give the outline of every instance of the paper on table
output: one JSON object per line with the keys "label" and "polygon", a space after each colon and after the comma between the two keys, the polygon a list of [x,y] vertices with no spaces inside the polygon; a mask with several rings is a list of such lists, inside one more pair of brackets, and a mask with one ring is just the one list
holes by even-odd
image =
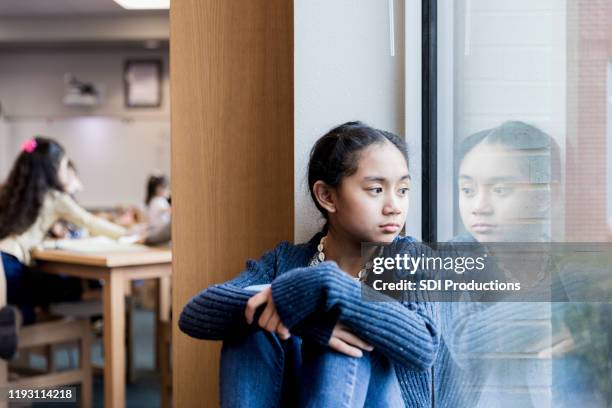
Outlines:
{"label": "paper on table", "polygon": [[140,240],[141,238],[141,236],[137,234],[133,234],[135,235],[129,235],[123,236],[118,239],[118,242],[122,244],[134,244]]}
{"label": "paper on table", "polygon": [[138,251],[148,248],[142,245],[139,245],[119,242],[106,237],[91,237],[93,238],[54,240],[50,240],[44,241],[42,245],[43,249],[58,249],[82,252],[95,252],[118,251],[127,252],[134,251]]}

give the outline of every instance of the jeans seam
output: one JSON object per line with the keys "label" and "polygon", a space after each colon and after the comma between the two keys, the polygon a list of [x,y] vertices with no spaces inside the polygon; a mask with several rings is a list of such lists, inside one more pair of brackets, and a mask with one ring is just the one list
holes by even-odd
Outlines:
{"label": "jeans seam", "polygon": [[[280,375],[276,376],[275,383],[274,391],[274,395],[276,395],[277,399],[275,407],[280,407],[282,402],[282,385],[284,378],[285,363],[285,359],[284,350],[278,339],[275,337],[276,345],[280,346],[282,352],[279,353],[280,361],[280,366],[276,368],[280,369]],[[274,334],[271,335],[276,336]]]}
{"label": "jeans seam", "polygon": [[345,397],[348,397],[344,401],[344,407],[349,408],[351,407],[352,399],[354,398],[356,381],[357,361],[355,357],[350,357],[350,363],[352,370],[349,377],[349,383],[346,391],[345,392]]}

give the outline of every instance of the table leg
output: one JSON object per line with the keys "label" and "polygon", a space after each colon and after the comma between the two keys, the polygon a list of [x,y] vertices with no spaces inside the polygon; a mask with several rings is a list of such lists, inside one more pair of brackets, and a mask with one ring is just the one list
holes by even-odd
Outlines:
{"label": "table leg", "polygon": [[81,408],[91,408],[93,405],[93,376],[91,356],[92,347],[91,326],[89,321],[83,321],[82,324],[86,327],[85,336],[82,340],[80,345],[81,349],[80,360],[80,364],[84,377],[81,386]]}
{"label": "table leg", "polygon": [[125,406],[125,317],[124,280],[122,275],[111,271],[103,289],[104,295],[104,364],[105,368],[104,375],[104,397],[105,407],[121,408]]}
{"label": "table leg", "polygon": [[155,318],[154,322],[155,326],[154,340],[155,350],[156,350],[154,358],[154,367],[156,371],[159,371],[161,366],[160,358],[161,354],[160,352],[161,338],[161,327],[160,323],[161,317],[161,305],[162,301],[161,292],[161,278],[153,280],[155,292],[157,296],[155,304]]}
{"label": "table leg", "polygon": [[170,322],[171,300],[171,278],[167,276],[159,278],[159,312],[158,319],[165,322]]}
{"label": "table leg", "polygon": [[[0,359],[0,387],[4,389],[6,389],[8,385],[8,363],[4,360]],[[0,398],[0,408],[8,408],[8,400],[5,398]],[[0,269],[0,273],[4,273],[1,271]]]}
{"label": "table leg", "polygon": [[171,347],[171,322],[161,322],[162,330],[162,334],[159,340],[161,345],[158,350],[160,358],[160,404],[161,408],[171,408],[172,404],[171,395],[172,376],[170,363]]}
{"label": "table leg", "polygon": [[171,277],[161,277],[156,281],[157,285],[156,289],[158,293],[158,297],[156,305],[156,348],[157,350],[155,363],[155,367],[159,370],[161,366],[160,361],[160,355],[161,357],[160,349],[162,334],[162,322],[166,323],[170,322],[171,296]]}
{"label": "table leg", "polygon": [[[170,363],[170,358],[171,336],[171,323],[170,319],[171,305],[171,277],[160,277],[157,284],[158,294],[157,308],[156,331],[156,344],[157,348],[156,359],[156,366],[160,372],[160,400],[162,408],[166,408],[171,406],[170,393],[171,374]],[[170,330],[170,334],[166,333]]]}
{"label": "table leg", "polygon": [[[135,353],[135,330],[134,326],[135,314],[135,300],[132,296],[127,299],[127,314],[126,312],[127,320],[126,319],[127,330],[127,380],[129,384],[134,384],[136,380]],[[130,286],[132,282],[130,282],[125,286]]]}

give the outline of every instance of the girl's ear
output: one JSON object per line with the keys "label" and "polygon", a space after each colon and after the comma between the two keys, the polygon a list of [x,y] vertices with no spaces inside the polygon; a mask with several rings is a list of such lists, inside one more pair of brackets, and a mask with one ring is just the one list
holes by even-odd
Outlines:
{"label": "girl's ear", "polygon": [[323,181],[319,180],[314,183],[313,187],[313,191],[314,195],[320,206],[324,208],[328,213],[336,213],[335,198],[333,192],[333,188],[328,185]]}

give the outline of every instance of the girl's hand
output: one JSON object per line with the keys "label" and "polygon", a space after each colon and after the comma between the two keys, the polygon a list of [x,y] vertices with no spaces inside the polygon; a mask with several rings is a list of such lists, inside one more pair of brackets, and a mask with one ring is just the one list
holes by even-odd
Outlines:
{"label": "girl's hand", "polygon": [[289,338],[290,334],[289,330],[285,327],[281,321],[272,298],[272,291],[271,287],[268,287],[251,297],[248,301],[245,310],[245,316],[248,324],[252,324],[253,318],[258,307],[264,304],[266,304],[265,308],[258,321],[258,325],[263,329],[273,333],[277,333],[281,339],[285,340]]}
{"label": "girl's hand", "polygon": [[329,347],[339,352],[352,357],[362,357],[363,353],[362,350],[371,351],[375,348],[351,333],[342,323],[337,323],[333,330],[331,337],[328,343]]}

